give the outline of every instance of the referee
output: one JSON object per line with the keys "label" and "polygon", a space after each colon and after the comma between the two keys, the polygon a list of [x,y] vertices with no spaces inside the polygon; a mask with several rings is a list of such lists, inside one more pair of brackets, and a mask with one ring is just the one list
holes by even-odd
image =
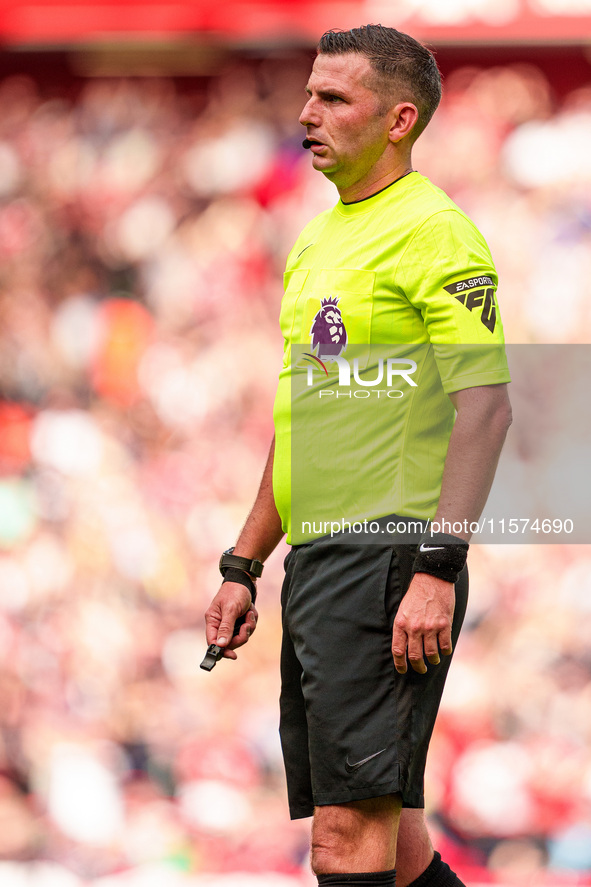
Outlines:
{"label": "referee", "polygon": [[[342,32],[328,31],[320,40],[301,117],[314,167],[336,185],[340,201],[305,227],[288,258],[280,320],[285,346],[274,411],[275,435],[256,501],[235,546],[222,555],[223,584],[206,613],[207,640],[232,660],[256,627],[256,582],[266,558],[286,533],[290,545],[282,594],[283,621],[281,731],[291,818],[312,816],[312,867],[320,885],[376,885],[406,887],[462,887],[459,879],[434,851],[425,824],[423,778],[428,745],[467,599],[466,559],[471,528],[484,507],[511,417],[502,326],[496,301],[497,276],[487,245],[475,226],[445,194],[412,168],[412,146],[435,112],[442,91],[434,56],[414,39],[391,28],[369,25]],[[323,529],[342,519],[378,522],[391,517],[421,526],[420,539],[331,537]],[[398,389],[388,388],[402,360],[405,367]],[[303,422],[310,432],[305,438],[295,430]],[[235,621],[243,615],[244,623],[233,637]],[[405,355],[377,360],[375,353]]]}

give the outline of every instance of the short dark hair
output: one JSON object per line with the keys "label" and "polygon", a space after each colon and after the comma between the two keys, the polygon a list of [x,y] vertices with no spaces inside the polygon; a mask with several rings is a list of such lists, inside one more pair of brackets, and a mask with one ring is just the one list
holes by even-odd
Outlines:
{"label": "short dark hair", "polygon": [[441,75],[432,52],[412,37],[393,28],[380,25],[369,24],[348,30],[331,30],[324,33],[320,39],[317,49],[318,54],[333,55],[351,53],[357,53],[367,58],[376,76],[372,88],[383,99],[393,98],[395,89],[399,101],[412,101],[417,107],[419,117],[412,134],[413,142],[427,126],[441,99]]}

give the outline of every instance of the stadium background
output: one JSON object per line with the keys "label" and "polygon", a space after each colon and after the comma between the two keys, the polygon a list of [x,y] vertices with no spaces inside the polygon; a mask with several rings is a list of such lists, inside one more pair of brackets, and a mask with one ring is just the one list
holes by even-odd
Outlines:
{"label": "stadium background", "polygon": [[[271,558],[261,588],[259,630],[236,664],[223,662],[209,675],[197,668],[205,648],[202,613],[218,585],[217,557],[234,539],[256,489],[272,431],[271,406],[281,354],[277,326],[283,261],[300,225],[334,200],[333,188],[311,169],[297,121],[314,42],[323,29],[382,20],[433,43],[445,77],[445,98],[436,118],[417,146],[415,166],[441,186],[475,219],[489,240],[502,280],[500,295],[509,343],[589,343],[591,336],[591,4],[586,0],[375,0],[196,3],[1,2],[0,6],[0,877],[2,887],[292,887],[313,884],[307,867],[308,823],[288,822],[277,731],[279,612],[283,549]],[[591,885],[591,552],[587,546],[504,546],[475,547],[471,557],[474,593],[434,739],[429,767],[428,810],[437,845],[469,886]]]}

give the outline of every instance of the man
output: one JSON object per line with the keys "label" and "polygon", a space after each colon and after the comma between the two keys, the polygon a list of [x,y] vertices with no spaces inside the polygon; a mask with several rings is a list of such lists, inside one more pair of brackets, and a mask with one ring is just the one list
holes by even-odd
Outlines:
{"label": "man", "polygon": [[[496,276],[486,244],[474,226],[447,197],[412,169],[411,148],[438,105],[441,85],[433,55],[413,39],[390,28],[370,25],[345,32],[329,32],[321,38],[301,116],[314,166],[337,186],[340,202],[306,226],[288,259],[281,323],[286,349],[274,413],[276,432],[254,507],[231,554],[224,554],[225,581],[206,613],[207,638],[233,660],[257,624],[251,591],[262,564],[287,531],[288,542],[295,543],[286,560],[282,662],[281,732],[292,818],[313,814],[312,866],[320,885],[385,885],[403,887],[457,887],[462,883],[433,850],[423,818],[423,775],[426,753],[451,655],[466,605],[467,577],[464,567],[470,531],[486,500],[510,419],[501,326],[494,297]],[[345,505],[353,521],[387,517],[432,519],[444,532],[428,532],[416,543],[347,544],[318,532],[302,537],[304,507],[333,521]],[[372,412],[371,434],[350,389],[338,392],[336,370],[351,368],[365,398],[374,381],[362,373],[373,365],[350,348],[402,346],[405,364],[407,389],[384,390],[383,402],[398,408]],[[301,406],[311,419],[308,438],[329,442],[326,456],[318,446],[302,471],[292,434]],[[304,370],[295,357],[298,343],[307,343],[306,359],[317,367]],[[336,408],[336,394],[348,394],[349,415]],[[408,346],[432,350],[436,357],[419,358]],[[356,442],[362,441],[370,458],[356,459]],[[233,638],[234,622],[245,613],[245,622]]]}

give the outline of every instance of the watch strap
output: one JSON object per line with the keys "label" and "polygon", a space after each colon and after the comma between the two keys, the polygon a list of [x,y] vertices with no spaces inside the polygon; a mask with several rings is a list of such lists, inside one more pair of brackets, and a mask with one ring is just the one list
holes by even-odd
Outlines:
{"label": "watch strap", "polygon": [[262,575],[263,569],[263,563],[257,559],[252,559],[232,554],[233,549],[230,549],[223,553],[220,559],[219,566],[220,572],[224,575],[227,568],[235,568],[243,570],[258,578]]}

